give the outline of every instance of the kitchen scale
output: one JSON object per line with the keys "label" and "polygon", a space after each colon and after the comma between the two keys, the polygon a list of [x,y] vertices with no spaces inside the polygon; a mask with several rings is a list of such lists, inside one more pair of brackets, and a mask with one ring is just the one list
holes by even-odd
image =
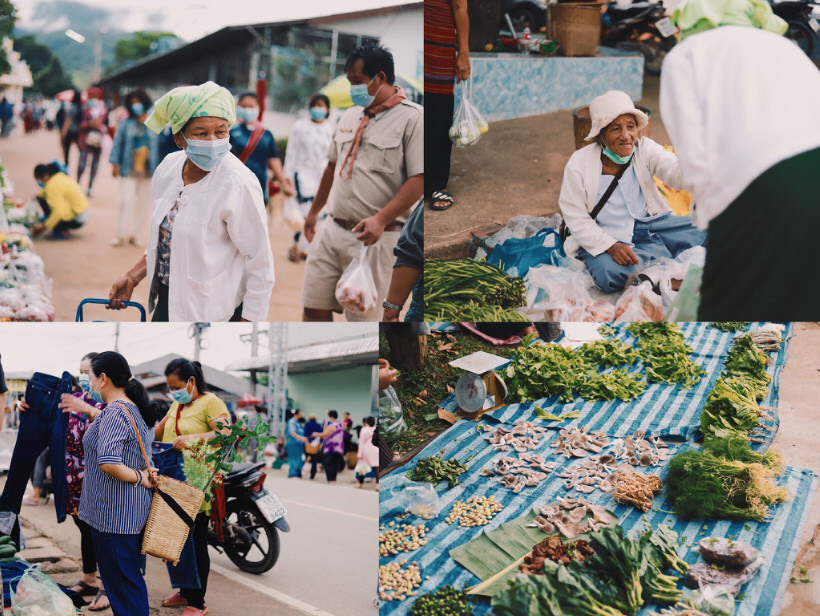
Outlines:
{"label": "kitchen scale", "polygon": [[[482,351],[478,351],[448,363],[452,367],[465,370],[458,380],[455,387],[455,396],[459,415],[470,420],[478,420],[485,413],[493,411],[504,406],[507,393],[507,388],[504,382],[495,370],[507,363],[508,359]],[[457,420],[456,415],[440,408],[438,412],[440,418],[453,423]]]}

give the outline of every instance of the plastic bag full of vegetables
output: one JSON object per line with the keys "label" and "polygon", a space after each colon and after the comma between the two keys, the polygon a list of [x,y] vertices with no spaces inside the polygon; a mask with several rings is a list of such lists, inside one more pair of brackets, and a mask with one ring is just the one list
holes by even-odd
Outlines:
{"label": "plastic bag full of vegetables", "polygon": [[60,589],[54,581],[45,574],[34,568],[30,568],[24,573],[19,582],[16,590],[11,596],[12,613],[16,616],[75,616],[76,612],[73,603]]}
{"label": "plastic bag full of vegetables", "polygon": [[450,140],[457,147],[468,147],[477,144],[481,138],[489,129],[488,124],[470,100],[466,80],[459,83],[461,89],[459,105],[455,112],[453,122],[449,131]]}
{"label": "plastic bag full of vegetables", "polygon": [[352,312],[363,314],[369,313],[375,310],[377,306],[377,291],[371,268],[365,261],[367,247],[362,243],[359,257],[355,258],[345,270],[337,283],[335,295],[336,299],[343,308]]}

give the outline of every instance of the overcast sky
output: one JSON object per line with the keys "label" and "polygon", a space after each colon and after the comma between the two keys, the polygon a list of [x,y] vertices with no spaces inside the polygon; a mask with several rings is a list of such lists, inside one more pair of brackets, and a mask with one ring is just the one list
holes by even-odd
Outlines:
{"label": "overcast sky", "polygon": [[[189,42],[229,25],[283,21],[351,12],[404,4],[409,0],[302,0],[294,2],[283,0],[92,0],[80,0],[75,3],[99,7],[116,12],[116,18],[110,26],[127,31],[148,30],[169,30]],[[36,5],[49,0],[12,0],[18,10],[18,25],[23,28],[44,28],[51,30],[66,28],[66,24],[59,24],[53,20],[32,22],[33,9]]]}
{"label": "overcast sky", "polygon": [[[57,375],[65,370],[76,374],[81,356],[91,351],[114,350],[115,323],[0,323],[0,353],[4,370],[10,372],[33,370]],[[188,324],[138,323],[120,323],[119,350],[131,364],[137,364],[171,352],[192,358],[194,348]],[[202,350],[200,359],[202,363],[221,370],[231,362],[251,356],[250,343],[243,343],[238,335],[251,332],[252,325],[248,323],[215,323],[203,334],[207,348]],[[288,323],[289,348],[366,335],[377,336],[377,323],[296,323]],[[259,324],[259,330],[267,330],[267,324]],[[260,346],[260,354],[266,354],[266,346]],[[266,335],[261,342],[267,343]]]}

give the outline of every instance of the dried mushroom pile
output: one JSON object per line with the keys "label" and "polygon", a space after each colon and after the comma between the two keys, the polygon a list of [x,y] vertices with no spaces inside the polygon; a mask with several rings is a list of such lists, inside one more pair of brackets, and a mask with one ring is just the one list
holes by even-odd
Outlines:
{"label": "dried mushroom pile", "polygon": [[579,535],[613,524],[617,520],[603,506],[593,505],[584,499],[558,498],[556,505],[547,505],[539,509],[539,514],[529,526],[538,528],[543,532],[547,534],[559,533],[568,539],[572,539]]}

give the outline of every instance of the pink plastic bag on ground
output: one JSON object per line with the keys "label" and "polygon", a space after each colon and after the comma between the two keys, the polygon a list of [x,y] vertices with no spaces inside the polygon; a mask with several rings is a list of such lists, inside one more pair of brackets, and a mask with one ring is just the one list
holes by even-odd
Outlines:
{"label": "pink plastic bag on ground", "polygon": [[365,261],[367,247],[362,243],[360,255],[352,261],[343,273],[337,284],[335,298],[343,308],[352,312],[363,314],[369,313],[375,310],[377,306],[378,296],[371,268]]}

